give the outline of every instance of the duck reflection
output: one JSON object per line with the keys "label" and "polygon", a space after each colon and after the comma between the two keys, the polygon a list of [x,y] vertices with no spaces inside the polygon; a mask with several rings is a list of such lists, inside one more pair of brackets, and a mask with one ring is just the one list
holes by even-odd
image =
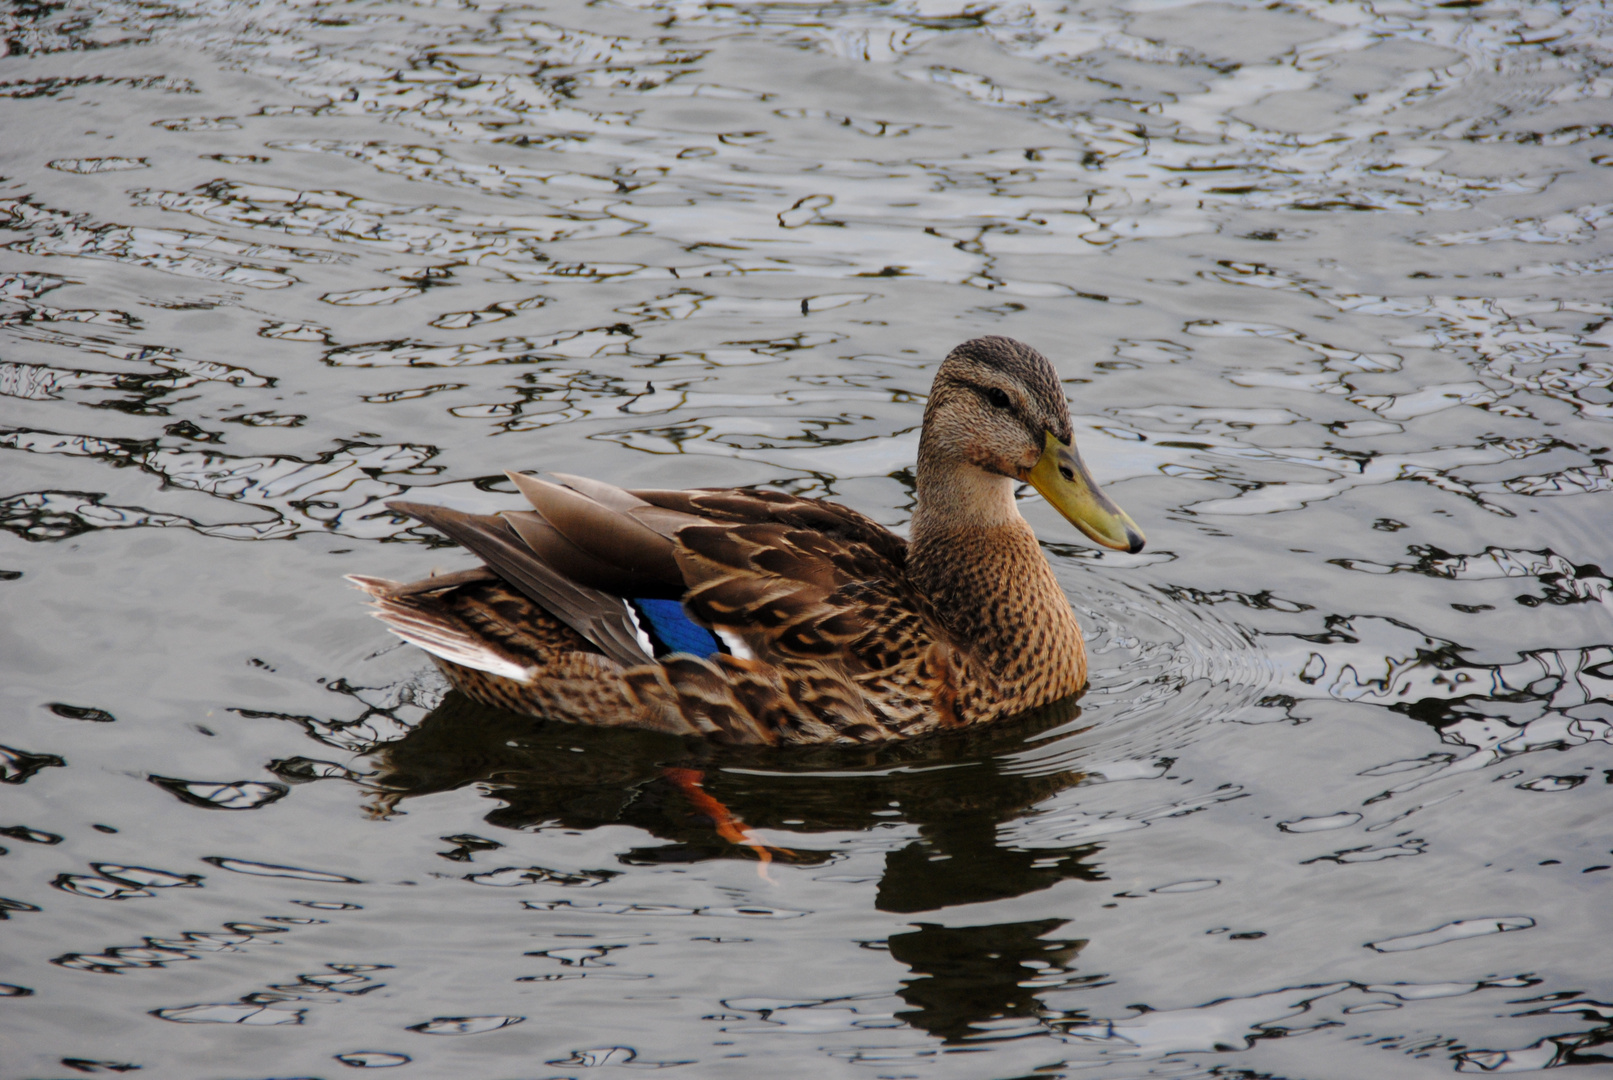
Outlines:
{"label": "duck reflection", "polygon": [[[811,849],[810,834],[864,830],[901,821],[917,826],[918,838],[887,855],[875,905],[882,911],[913,913],[1023,895],[1069,879],[1104,880],[1093,861],[1101,848],[1094,843],[1026,852],[997,844],[998,826],[1086,777],[1076,769],[1035,776],[1003,771],[1003,754],[1023,748],[1027,738],[1080,718],[1079,706],[1067,701],[1000,728],[874,748],[804,748],[785,754],[754,749],[716,747],[643,731],[549,724],[482,706],[454,692],[403,739],[376,748],[378,812],[387,812],[409,798],[476,784],[502,804],[487,815],[489,824],[522,831],[549,825],[581,830],[614,823],[632,825],[667,842],[635,848],[618,856],[626,864],[646,864],[757,857],[756,849],[723,838],[714,817],[723,810],[750,827],[790,832],[803,838],[800,846],[771,852],[778,861],[802,865],[827,863],[836,852]],[[680,777],[699,776],[700,798]]]}
{"label": "duck reflection", "polygon": [[1043,1032],[1040,1018],[1047,1012],[1037,995],[1042,990],[1090,985],[1104,976],[1074,976],[1071,971],[1072,961],[1088,941],[1046,937],[1066,924],[1064,919],[1054,919],[955,928],[921,922],[913,932],[894,935],[887,942],[892,957],[909,966],[914,977],[905,980],[898,994],[914,1009],[896,1013],[897,1018],[952,1043]]}
{"label": "duck reflection", "polygon": [[[899,822],[917,826],[917,838],[887,854],[874,902],[879,910],[906,914],[1021,896],[1069,880],[1103,882],[1098,843],[1025,851],[999,844],[998,826],[1086,777],[1076,769],[1035,776],[1005,770],[1006,754],[1023,749],[1028,738],[1080,718],[1074,702],[1064,702],[1003,727],[875,748],[825,748],[775,752],[696,745],[655,733],[534,722],[531,718],[493,710],[453,693],[403,739],[377,748],[379,810],[385,813],[406,799],[478,783],[500,805],[485,817],[494,826],[519,830],[550,826],[582,830],[610,824],[631,824],[661,841],[618,854],[621,863],[637,865],[758,857],[756,849],[724,838],[716,817],[724,812],[751,827],[786,832],[797,838],[788,850],[771,848],[772,859],[794,865],[822,865],[837,853],[812,847],[812,834],[856,832]],[[1085,941],[1048,938],[1062,919],[988,926],[948,927],[922,922],[888,941],[890,954],[912,971],[899,993],[914,1008],[901,1019],[949,1041],[986,1037],[1018,1016],[1034,1024],[1040,988],[1090,981],[1069,975],[1068,965]],[[678,779],[698,775],[700,798]]]}

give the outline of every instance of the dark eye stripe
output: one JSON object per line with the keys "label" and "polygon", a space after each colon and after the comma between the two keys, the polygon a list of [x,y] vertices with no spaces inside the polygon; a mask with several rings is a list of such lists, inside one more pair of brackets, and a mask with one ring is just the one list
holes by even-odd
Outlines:
{"label": "dark eye stripe", "polygon": [[1000,409],[1009,409],[1012,403],[1008,395],[1001,389],[994,387],[984,387],[981,391],[986,400],[993,406]]}

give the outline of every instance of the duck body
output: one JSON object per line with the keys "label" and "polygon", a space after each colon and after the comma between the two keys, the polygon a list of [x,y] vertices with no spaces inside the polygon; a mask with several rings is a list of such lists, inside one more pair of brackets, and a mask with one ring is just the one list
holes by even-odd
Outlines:
{"label": "duck body", "polygon": [[1069,697],[1086,685],[1086,659],[1079,625],[1014,498],[1015,483],[1027,479],[1069,518],[1106,546],[1138,550],[1142,534],[1091,482],[1072,447],[1066,401],[1051,365],[1038,352],[1005,338],[984,338],[962,344],[940,366],[920,439],[917,504],[909,542],[851,508],[758,489],[627,490],[593,480],[557,474],[558,484],[511,472],[530,509],[483,516],[405,501],[388,505],[439,530],[483,560],[483,567],[407,584],[356,576],[390,630],[430,653],[454,686],[476,701],[545,719],[647,729],[735,744],[877,743],[988,723]]}

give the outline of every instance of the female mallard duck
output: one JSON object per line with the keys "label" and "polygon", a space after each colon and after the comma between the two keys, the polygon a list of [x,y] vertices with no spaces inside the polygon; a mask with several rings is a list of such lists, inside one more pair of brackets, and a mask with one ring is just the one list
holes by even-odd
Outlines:
{"label": "female mallard duck", "polygon": [[1079,625],[1014,498],[1015,484],[1026,480],[1091,539],[1107,547],[1137,552],[1145,540],[1130,518],[1098,490],[1074,448],[1067,402],[1052,364],[1036,350],[1002,336],[960,344],[940,365],[925,412],[917,462],[917,501],[908,542],[855,511],[830,502],[753,489],[631,490],[562,474],[558,484],[509,473],[534,509],[481,516],[405,501],[388,505],[445,533],[484,561],[484,567],[407,584],[355,576],[393,633],[429,652],[456,688],[479,702],[539,717],[593,725],[636,727],[739,744],[869,743],[991,722],[1077,694],[1086,683],[1086,660]]}

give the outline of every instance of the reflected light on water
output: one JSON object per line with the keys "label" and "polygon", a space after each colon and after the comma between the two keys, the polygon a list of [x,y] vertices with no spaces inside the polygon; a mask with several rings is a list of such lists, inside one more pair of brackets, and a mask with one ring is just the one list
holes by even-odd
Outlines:
{"label": "reflected light on water", "polygon": [[[552,4],[69,0],[0,11],[0,461],[0,588],[16,616],[0,626],[3,919],[18,935],[0,992],[7,1065],[19,1074],[306,1075],[407,1065],[436,1076],[660,1067],[713,1076],[1398,1077],[1609,1067],[1613,1033],[1602,896],[1613,858],[1601,821],[1613,777],[1612,342],[1608,11],[1601,5],[1454,2],[810,4],[644,0]],[[470,704],[372,623],[341,575],[462,569],[467,558],[384,503],[401,495],[483,512],[519,505],[503,469],[556,469],[646,487],[760,484],[843,501],[899,530],[912,513],[917,428],[936,363],[959,340],[999,332],[1033,343],[1059,367],[1086,462],[1151,536],[1139,555],[1092,549],[1028,488],[1020,501],[1085,629],[1093,674],[1084,697],[1000,728],[890,747],[763,754],[616,730],[546,726]]]}

